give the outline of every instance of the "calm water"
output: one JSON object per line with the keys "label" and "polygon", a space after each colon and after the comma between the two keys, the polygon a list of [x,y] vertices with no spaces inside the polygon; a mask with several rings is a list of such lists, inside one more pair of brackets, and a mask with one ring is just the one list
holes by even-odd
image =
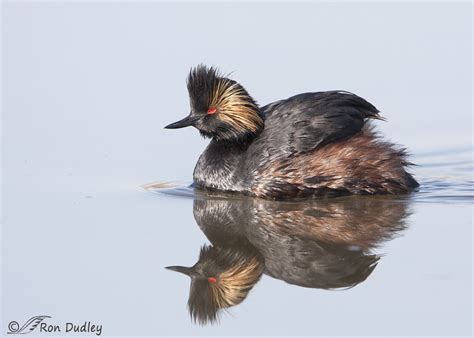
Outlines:
{"label": "calm water", "polygon": [[[294,202],[278,202],[196,190],[185,184],[158,182],[145,185],[146,190],[156,193],[159,200],[168,199],[187,204],[187,211],[193,214],[194,224],[205,238],[194,250],[183,243],[182,250],[195,255],[195,260],[169,261],[191,267],[198,262],[192,271],[198,271],[200,265],[211,265],[219,271],[231,270],[255,257],[261,266],[263,277],[251,274],[250,292],[246,289],[237,305],[228,312],[218,306],[212,295],[206,292],[208,286],[194,283],[180,293],[184,305],[189,288],[188,310],[193,314],[189,319],[202,325],[214,324],[228,326],[227,321],[237,321],[243,324],[252,320],[252,312],[259,319],[271,321],[275,315],[278,319],[266,331],[294,334],[295,327],[288,325],[304,318],[309,321],[312,315],[319,314],[329,307],[332,311],[318,318],[318,328],[325,334],[353,334],[353,329],[326,327],[323,323],[334,319],[354,321],[363,327],[364,334],[380,334],[384,325],[395,318],[406,323],[416,317],[410,328],[421,330],[415,333],[463,334],[462,325],[468,333],[472,311],[472,286],[471,282],[472,252],[472,207],[474,197],[472,148],[421,153],[412,157],[419,163],[415,171],[422,187],[409,196],[348,197]],[[240,259],[220,267],[219,255],[235,255]],[[166,277],[179,283],[188,277],[180,275]],[[198,253],[203,248],[215,251],[216,256]],[[390,328],[391,332],[402,335],[407,332],[401,328]],[[298,326],[297,334],[306,334],[311,329]],[[339,290],[340,294],[331,293],[327,290]],[[439,318],[440,322],[432,323],[433,318]],[[373,327],[367,328],[369,321]]]}
{"label": "calm water", "polygon": [[[55,191],[30,189],[21,193],[7,195],[4,252],[4,326],[12,320],[23,321],[34,315],[51,315],[49,322],[55,324],[90,321],[101,324],[108,335],[175,335],[279,334],[288,335],[382,335],[388,331],[395,335],[466,335],[471,331],[472,297],[472,205],[474,201],[472,179],[472,150],[468,148],[415,155],[413,160],[421,164],[413,170],[422,184],[419,191],[404,197],[349,197],[317,201],[278,202],[196,192],[184,185],[159,184],[129,191]],[[250,281],[253,287],[240,304],[218,313],[216,324],[193,324],[186,307],[190,291],[189,277],[164,269],[172,265],[193,266],[203,245],[247,259],[257,257],[263,276]],[[216,313],[198,309],[198,319],[205,322]],[[194,291],[203,296],[198,285]]]}
{"label": "calm water", "polygon": [[[154,336],[301,335],[425,335],[472,335],[472,221],[473,201],[472,90],[472,4],[348,3],[224,3],[81,3],[9,1],[3,7],[2,98],[2,336],[14,320],[20,326],[33,316],[47,315],[43,322],[64,330],[66,323],[102,325],[102,335]],[[421,184],[419,191],[404,197],[349,197],[331,200],[282,203],[221,195],[206,195],[187,188],[195,162],[207,143],[195,130],[164,131],[162,127],[189,113],[185,79],[188,68],[200,62],[221,66],[224,72],[236,70],[234,75],[262,105],[304,91],[343,89],[357,93],[376,105],[388,121],[375,124],[384,137],[407,147],[416,166],[411,169]],[[193,323],[187,310],[191,279],[164,267],[195,265],[203,245],[208,254],[200,259],[210,264],[225,254],[253,264],[253,269],[240,275],[252,289],[239,294],[239,304],[217,314],[217,323],[206,323],[216,312],[202,309],[208,300],[199,283],[193,285],[193,307],[205,325]],[[239,25],[218,25],[211,18],[224,18]],[[223,264],[227,270],[237,268],[233,261]],[[147,182],[160,182],[144,189]]]}

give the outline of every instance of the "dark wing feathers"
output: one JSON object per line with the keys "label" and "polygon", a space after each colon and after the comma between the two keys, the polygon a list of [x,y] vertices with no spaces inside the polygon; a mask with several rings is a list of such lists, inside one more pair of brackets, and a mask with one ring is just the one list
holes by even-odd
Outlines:
{"label": "dark wing feathers", "polygon": [[376,108],[364,99],[354,94],[343,91],[326,91],[328,92],[305,93],[261,107],[266,117],[265,126],[268,134],[279,130],[278,136],[266,135],[272,138],[277,138],[282,146],[294,153],[303,153],[325,144],[335,142],[349,137],[360,131],[368,118],[381,119]]}

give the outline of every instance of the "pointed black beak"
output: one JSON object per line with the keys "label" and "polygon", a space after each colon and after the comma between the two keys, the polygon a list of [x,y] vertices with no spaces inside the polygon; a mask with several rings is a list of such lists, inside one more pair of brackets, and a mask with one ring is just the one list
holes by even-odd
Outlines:
{"label": "pointed black beak", "polygon": [[191,277],[194,275],[194,271],[190,267],[178,266],[169,266],[165,268],[167,269],[178,272],[182,273],[190,277]]}
{"label": "pointed black beak", "polygon": [[165,127],[167,129],[176,129],[191,126],[196,122],[196,117],[190,114],[186,117],[176,122],[170,124]]}

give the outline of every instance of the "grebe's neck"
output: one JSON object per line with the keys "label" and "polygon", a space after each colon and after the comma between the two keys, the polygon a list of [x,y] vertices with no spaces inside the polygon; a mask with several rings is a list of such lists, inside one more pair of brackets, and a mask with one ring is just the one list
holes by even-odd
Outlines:
{"label": "grebe's neck", "polygon": [[208,146],[201,155],[194,170],[193,176],[194,182],[197,187],[204,187],[212,189],[226,191],[243,192],[246,188],[247,184],[246,173],[244,169],[245,153],[254,139],[250,138],[245,140],[220,140],[212,139]]}

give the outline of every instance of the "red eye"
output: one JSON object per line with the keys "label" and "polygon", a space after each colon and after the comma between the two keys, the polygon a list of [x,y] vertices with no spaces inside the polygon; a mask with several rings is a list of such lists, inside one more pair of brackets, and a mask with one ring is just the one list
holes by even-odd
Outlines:
{"label": "red eye", "polygon": [[214,277],[209,277],[208,280],[210,283],[216,283],[217,281],[218,280]]}
{"label": "red eye", "polygon": [[209,108],[207,112],[208,114],[212,114],[216,113],[217,109],[216,111],[216,108]]}

